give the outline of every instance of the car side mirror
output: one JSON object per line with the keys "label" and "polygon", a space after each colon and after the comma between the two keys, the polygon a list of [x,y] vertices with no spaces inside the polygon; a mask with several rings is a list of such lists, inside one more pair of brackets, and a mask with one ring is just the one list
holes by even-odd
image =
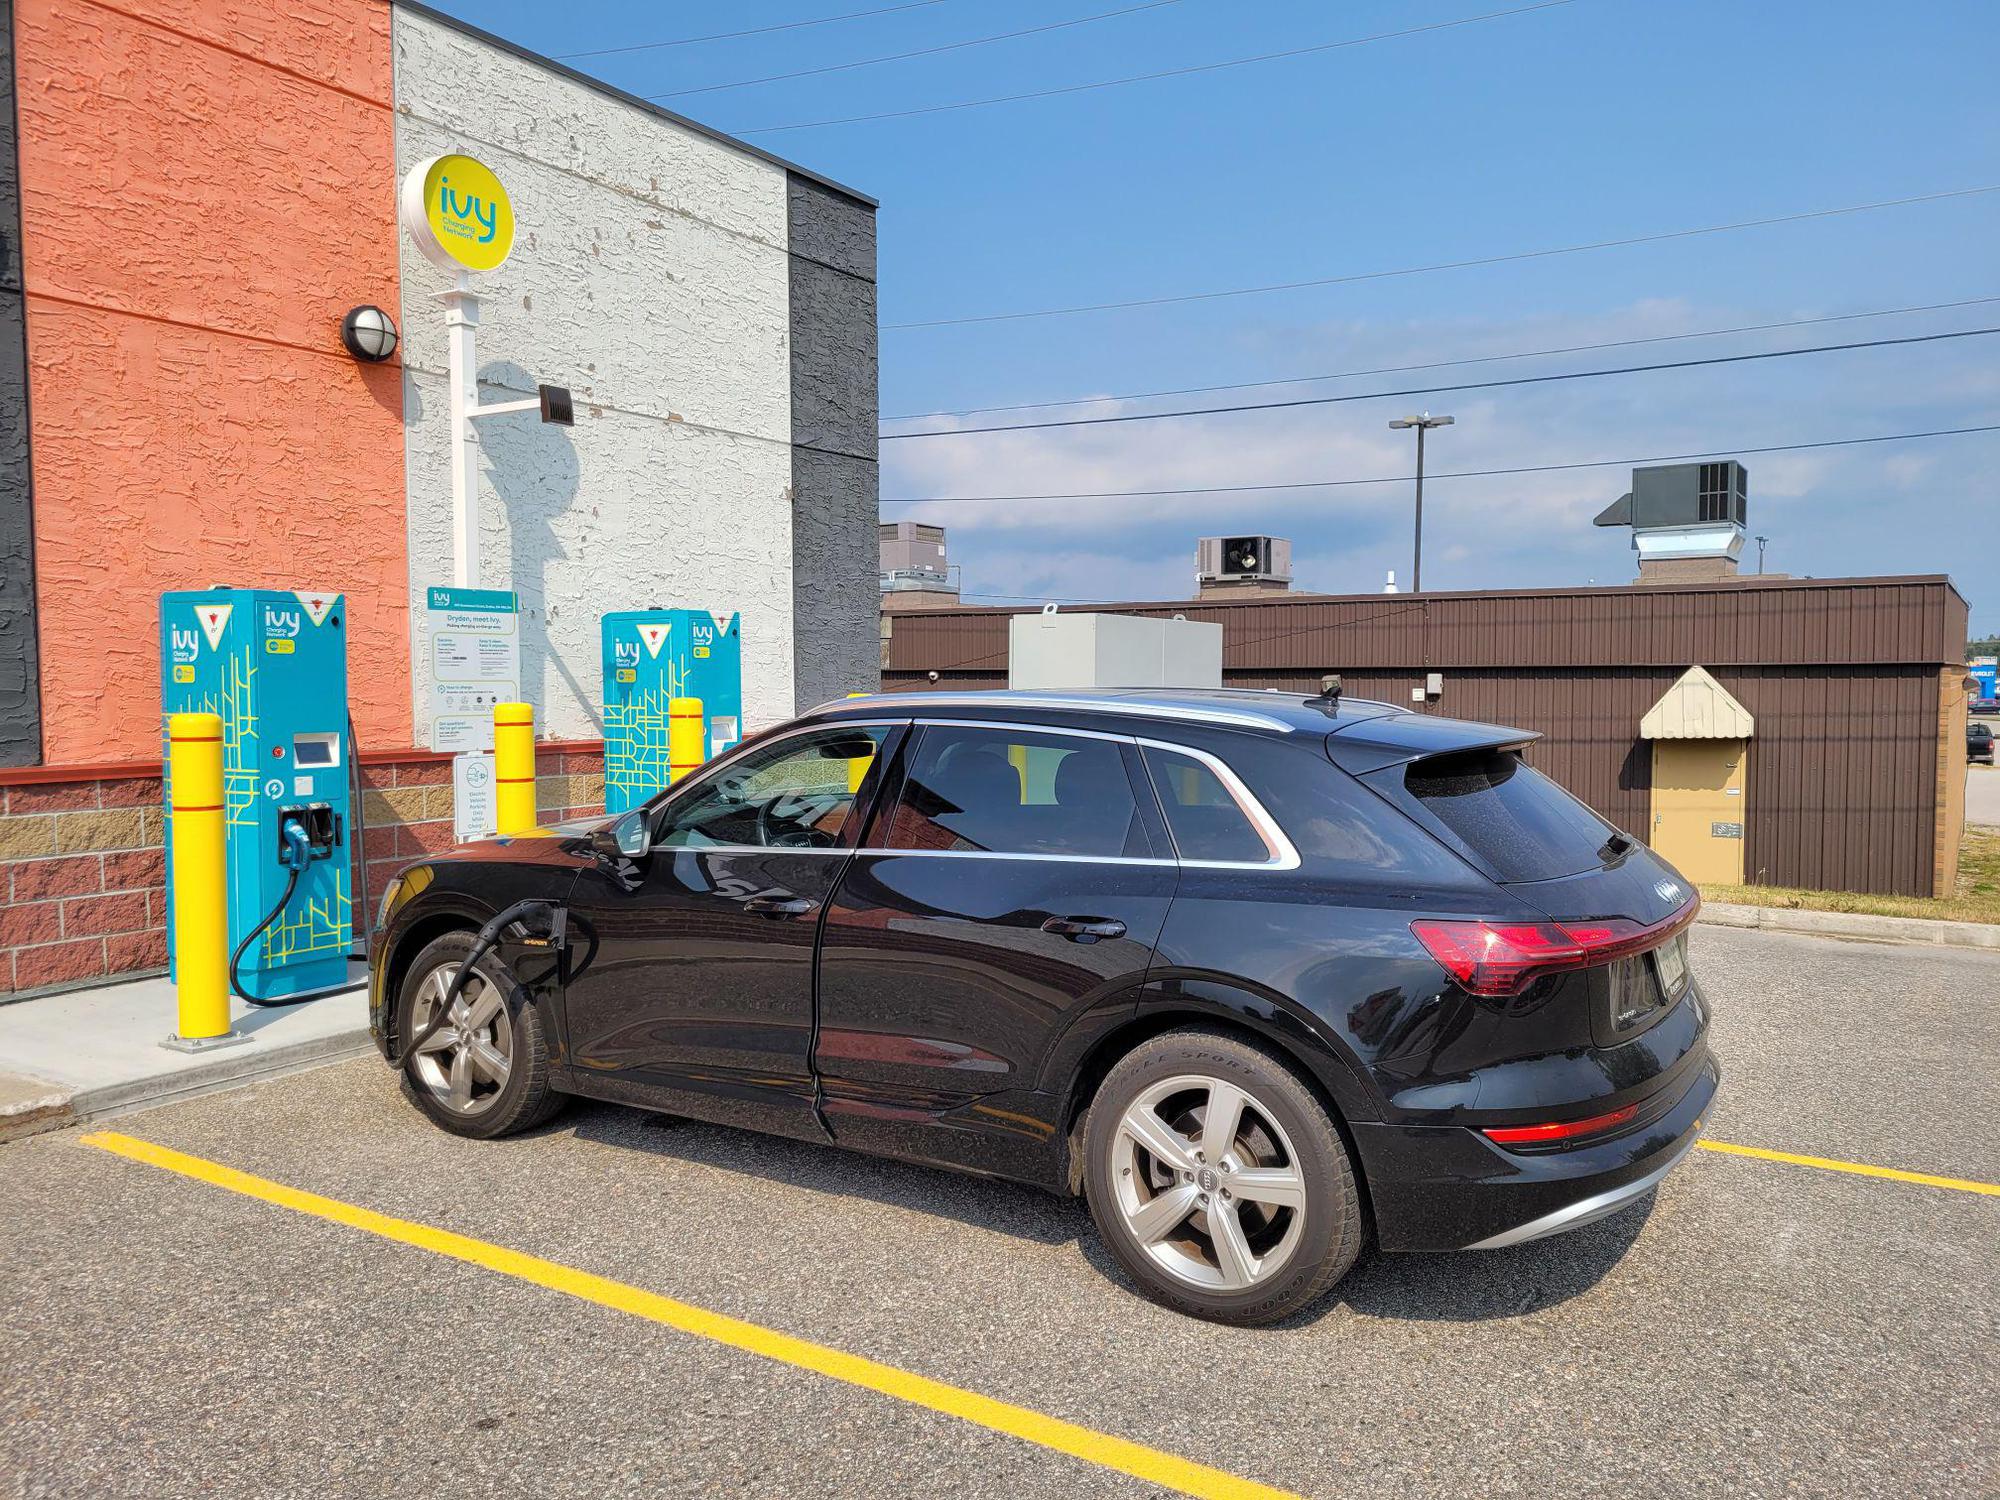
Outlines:
{"label": "car side mirror", "polygon": [[591,837],[592,846],[601,854],[610,859],[638,859],[650,851],[650,832],[649,819],[643,809],[637,809],[620,816],[594,831]]}

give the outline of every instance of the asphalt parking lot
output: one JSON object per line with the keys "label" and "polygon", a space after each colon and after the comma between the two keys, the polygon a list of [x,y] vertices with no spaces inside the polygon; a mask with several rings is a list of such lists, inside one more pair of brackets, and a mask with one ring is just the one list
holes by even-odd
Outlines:
{"label": "asphalt parking lot", "polygon": [[[1368,1260],[1313,1317],[1255,1333],[1190,1322],[1140,1300],[1117,1281],[1081,1207],[1023,1189],[604,1106],[579,1107],[528,1138],[476,1145],[431,1130],[368,1059],[121,1119],[112,1129],[261,1179],[496,1246],[488,1265],[472,1265],[373,1220],[344,1222],[110,1152],[71,1130],[1,1147],[0,1495],[1142,1495],[1171,1488],[1151,1459],[1193,1461],[1208,1493],[1460,1495],[1725,1493],[1990,1494],[2000,1482],[2000,1195],[1699,1150],[1638,1208],[1560,1239],[1476,1256]],[[1726,1076],[1710,1139],[1985,1184],[2000,1183],[2000,956],[1700,928],[1693,955],[1713,999]],[[854,1384],[787,1358],[806,1347],[864,1356],[889,1373]],[[1077,1426],[1047,1444],[991,1400]],[[757,1325],[702,1324],[699,1308]]]}

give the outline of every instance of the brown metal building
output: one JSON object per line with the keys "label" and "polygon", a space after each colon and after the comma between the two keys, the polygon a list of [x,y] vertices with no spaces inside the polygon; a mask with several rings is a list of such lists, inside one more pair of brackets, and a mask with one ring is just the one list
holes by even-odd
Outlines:
{"label": "brown metal building", "polygon": [[[1822,580],[1761,578],[1696,585],[1348,596],[1279,595],[1228,603],[1183,601],[1112,606],[1116,612],[1214,621],[1223,625],[1225,685],[1316,692],[1323,673],[1340,672],[1346,693],[1542,732],[1531,759],[1632,835],[1654,843],[1654,751],[1640,724],[1692,667],[1703,667],[1754,721],[1739,781],[1743,879],[1760,884],[1924,896],[1952,891],[1963,821],[1966,603],[1944,575]],[[1010,609],[961,607],[884,615],[883,683],[892,690],[1006,685]],[[1418,706],[1411,696],[1440,672],[1443,692]]]}

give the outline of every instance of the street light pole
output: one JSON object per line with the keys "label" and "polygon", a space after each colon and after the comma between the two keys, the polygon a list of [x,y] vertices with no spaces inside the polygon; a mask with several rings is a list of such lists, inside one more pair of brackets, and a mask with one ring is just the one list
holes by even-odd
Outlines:
{"label": "street light pole", "polygon": [[1395,430],[1416,429],[1417,435],[1415,489],[1415,519],[1413,563],[1410,592],[1421,592],[1421,555],[1423,528],[1423,488],[1426,436],[1429,429],[1454,424],[1455,418],[1449,415],[1435,416],[1425,412],[1419,416],[1391,420],[1389,426]]}

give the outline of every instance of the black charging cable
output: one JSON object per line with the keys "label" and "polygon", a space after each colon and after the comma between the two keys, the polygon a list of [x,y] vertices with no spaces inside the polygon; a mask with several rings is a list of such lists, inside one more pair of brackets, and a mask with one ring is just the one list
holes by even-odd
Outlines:
{"label": "black charging cable", "polygon": [[[361,751],[351,711],[346,718],[347,726],[351,824],[352,828],[351,861],[358,904],[350,902],[350,958],[366,962],[374,917],[367,867],[365,788],[361,779]],[[361,952],[353,952],[353,941],[358,937]],[[358,924],[352,916],[357,910],[360,915]]]}
{"label": "black charging cable", "polygon": [[282,830],[287,849],[288,878],[284,892],[263,919],[238,945],[231,956],[228,973],[231,989],[238,998],[254,1006],[270,1008],[299,1004],[318,996],[312,994],[264,1000],[249,993],[240,982],[239,967],[243,955],[285,910],[296,890],[301,873],[312,857],[310,842],[296,820],[287,818]]}
{"label": "black charging cable", "polygon": [[505,929],[518,921],[526,931],[532,921],[542,924],[550,947],[559,951],[566,940],[568,908],[558,903],[542,899],[525,899],[504,908],[480,928],[474,938],[471,950],[462,961],[431,1019],[409,1042],[391,1066],[398,1069],[407,1068],[422,1048],[446,1023],[476,965],[496,945]]}

